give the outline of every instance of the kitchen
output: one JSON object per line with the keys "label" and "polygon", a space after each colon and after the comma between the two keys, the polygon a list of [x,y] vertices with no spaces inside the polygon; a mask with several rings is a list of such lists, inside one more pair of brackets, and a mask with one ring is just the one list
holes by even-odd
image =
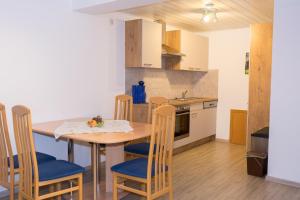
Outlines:
{"label": "kitchen", "polygon": [[[174,199],[284,199],[285,195],[290,195],[288,199],[298,199],[299,193],[293,186],[299,187],[299,172],[290,166],[298,166],[297,160],[297,138],[294,134],[298,129],[292,123],[296,118],[285,105],[296,105],[297,98],[287,98],[287,104],[282,104],[279,97],[294,95],[285,93],[298,79],[295,69],[297,46],[293,52],[290,51],[291,42],[289,38],[297,39],[298,32],[297,27],[285,22],[296,22],[298,3],[292,0],[283,1],[277,0],[251,0],[247,1],[231,0],[104,0],[55,0],[16,2],[7,0],[2,2],[0,15],[1,33],[0,42],[4,48],[1,49],[0,102],[5,104],[7,109],[8,128],[14,155],[18,152],[11,109],[16,105],[25,105],[31,108],[36,150],[80,166],[81,172],[85,170],[83,185],[83,199],[112,199],[113,184],[111,166],[124,161],[124,146],[150,136],[147,121],[147,104],[151,97],[163,97],[176,108],[174,152],[174,175]],[[117,146],[110,140],[103,142],[102,138],[82,136],[81,141],[76,141],[76,136],[54,139],[45,123],[82,117],[87,118],[93,126],[96,118],[101,125],[102,119],[113,119],[115,110],[115,98],[122,94],[133,95],[133,128],[136,133],[123,135]],[[246,152],[252,150],[251,134],[264,127],[270,125],[269,157],[252,157],[261,161],[269,160],[268,173],[264,172],[265,179],[247,175],[247,165]],[[137,98],[132,90],[133,85],[143,88],[141,98]],[[9,192],[0,186],[0,199],[8,199]],[[134,199],[137,197],[121,193],[123,199]],[[282,30],[291,30],[292,34],[287,36]],[[236,146],[235,139],[244,144]],[[272,70],[272,97],[271,94],[271,68]],[[63,198],[72,199],[67,193]],[[283,117],[291,116],[288,121]],[[272,50],[276,52],[272,58]],[[117,187],[124,188],[124,184]]]}
{"label": "kitchen", "polygon": [[[139,87],[137,84],[142,80],[144,89],[139,92],[145,92],[147,97],[160,96],[169,99],[170,104],[176,106],[175,146],[175,152],[180,152],[215,139],[216,134],[218,91],[218,69],[209,70],[209,38],[196,33],[174,28],[161,21],[149,21],[141,19],[129,20],[125,22],[125,63],[126,67],[125,76],[125,87],[127,95],[133,95],[134,102],[133,111],[133,117],[134,121],[147,122],[147,109],[148,105],[145,102],[135,101],[135,96],[142,96],[133,92],[133,87]],[[148,38],[153,39],[149,42]],[[135,55],[140,55],[140,58]]]}

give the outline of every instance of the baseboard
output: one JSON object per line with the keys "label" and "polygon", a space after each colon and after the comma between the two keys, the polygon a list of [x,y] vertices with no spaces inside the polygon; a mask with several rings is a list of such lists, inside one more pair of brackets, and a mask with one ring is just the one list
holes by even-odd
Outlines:
{"label": "baseboard", "polygon": [[198,140],[188,144],[184,145],[180,147],[175,148],[173,151],[173,155],[179,154],[180,153],[191,149],[201,145],[215,140],[215,135],[211,136],[209,136],[209,137]]}
{"label": "baseboard", "polygon": [[217,138],[215,140],[216,142],[229,143],[229,139],[225,139]]}
{"label": "baseboard", "polygon": [[298,188],[300,188],[300,184],[299,182],[295,182],[287,180],[274,177],[268,176],[266,176],[266,180],[272,182],[281,184],[290,186]]}

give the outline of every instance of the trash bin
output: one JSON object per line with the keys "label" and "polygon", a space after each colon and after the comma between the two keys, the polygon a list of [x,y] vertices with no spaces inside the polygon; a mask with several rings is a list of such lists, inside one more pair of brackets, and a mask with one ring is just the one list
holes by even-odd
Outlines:
{"label": "trash bin", "polygon": [[247,171],[248,175],[251,175],[260,177],[264,177],[267,173],[267,155],[266,153],[248,152],[247,155]]}
{"label": "trash bin", "polygon": [[268,151],[268,147],[269,131],[269,127],[265,127],[251,134],[251,151],[258,153],[267,153]]}

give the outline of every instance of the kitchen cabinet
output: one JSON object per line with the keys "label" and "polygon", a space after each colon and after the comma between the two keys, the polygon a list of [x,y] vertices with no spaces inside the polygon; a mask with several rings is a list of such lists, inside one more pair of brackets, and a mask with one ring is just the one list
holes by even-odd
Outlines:
{"label": "kitchen cabinet", "polygon": [[166,58],[165,62],[167,67],[170,67],[176,70],[202,71],[208,71],[208,59],[209,45],[209,41],[207,37],[201,36],[191,32],[180,30],[174,30],[172,31],[166,31],[166,45],[186,55],[179,58]]}
{"label": "kitchen cabinet", "polygon": [[148,123],[148,103],[143,103],[145,104],[133,104],[133,121],[135,122]]}
{"label": "kitchen cabinet", "polygon": [[148,21],[141,19],[125,21],[125,67],[136,67],[157,68],[161,68],[162,39],[162,25],[159,23]]}
{"label": "kitchen cabinet", "polygon": [[[216,134],[216,118],[217,104],[216,100],[211,102],[206,102],[198,104],[195,104],[191,105],[190,110],[190,135],[193,137],[197,137],[197,139],[200,139],[208,137]],[[211,106],[209,105],[212,104]]]}

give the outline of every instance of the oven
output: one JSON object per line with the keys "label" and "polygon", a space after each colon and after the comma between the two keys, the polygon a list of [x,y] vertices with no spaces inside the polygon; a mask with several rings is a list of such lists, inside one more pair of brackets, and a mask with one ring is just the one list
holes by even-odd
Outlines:
{"label": "oven", "polygon": [[173,139],[178,140],[189,136],[190,126],[190,107],[187,105],[183,105],[185,106],[177,106],[176,109],[176,114],[175,131],[175,138]]}

